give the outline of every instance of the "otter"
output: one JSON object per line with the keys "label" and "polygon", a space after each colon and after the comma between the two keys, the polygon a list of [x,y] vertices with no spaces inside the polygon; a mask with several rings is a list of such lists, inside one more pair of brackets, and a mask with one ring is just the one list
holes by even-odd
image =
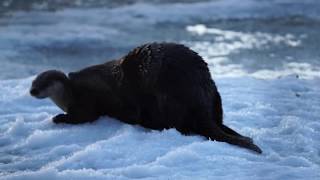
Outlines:
{"label": "otter", "polygon": [[46,71],[38,75],[32,83],[30,94],[35,97],[40,99],[49,97],[66,114],[59,114],[53,118],[53,123],[67,123],[74,124],[91,122],[104,115],[113,117],[125,123],[139,125],[148,128],[158,130],[173,128],[186,135],[195,134],[201,135],[210,140],[225,142],[245,148],[261,154],[261,149],[253,143],[252,139],[242,135],[223,124],[223,113],[221,97],[211,76],[206,62],[195,52],[183,45],[174,43],[148,43],[135,48],[122,58],[101,64],[88,67],[77,72],[72,72],[67,75],[60,71],[54,70]]}

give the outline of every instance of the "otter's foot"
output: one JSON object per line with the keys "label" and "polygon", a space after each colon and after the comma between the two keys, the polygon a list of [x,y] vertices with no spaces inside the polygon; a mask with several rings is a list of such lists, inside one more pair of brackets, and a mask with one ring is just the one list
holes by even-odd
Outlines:
{"label": "otter's foot", "polygon": [[57,115],[52,119],[54,123],[58,124],[59,123],[68,123],[69,121],[68,115],[64,114],[59,114]]}

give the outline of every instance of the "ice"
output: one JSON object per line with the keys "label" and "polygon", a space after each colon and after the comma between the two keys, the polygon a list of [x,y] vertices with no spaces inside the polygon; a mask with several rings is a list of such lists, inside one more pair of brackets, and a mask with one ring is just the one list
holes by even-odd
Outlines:
{"label": "ice", "polygon": [[199,36],[209,35],[216,39],[212,42],[204,41],[189,43],[192,49],[193,49],[208,60],[208,62],[217,67],[213,72],[218,76],[228,77],[251,76],[257,78],[267,79],[272,79],[290,75],[299,75],[299,77],[308,79],[309,78],[320,77],[320,68],[307,62],[294,62],[292,59],[291,62],[283,63],[281,69],[274,70],[266,69],[260,69],[250,73],[240,64],[235,64],[228,62],[231,60],[226,56],[248,49],[259,49],[266,48],[271,45],[275,46],[279,44],[283,44],[288,47],[297,47],[301,46],[303,38],[295,36],[291,34],[279,35],[273,35],[273,34],[257,32],[253,33],[247,33],[210,28],[202,24],[198,24],[185,27],[187,31]]}
{"label": "ice", "polygon": [[[201,36],[207,34],[213,35],[217,42],[214,46],[210,46],[212,51],[214,51],[214,56],[221,56],[230,54],[231,52],[235,52],[244,49],[248,49],[259,48],[267,45],[271,43],[276,45],[282,43],[286,45],[295,47],[300,45],[301,41],[295,38],[292,34],[280,35],[274,35],[266,33],[259,32],[251,33],[247,33],[231,31],[214,28],[209,28],[202,24],[195,25],[186,27],[187,31],[194,33]],[[231,40],[234,43],[230,43]],[[206,44],[208,46],[210,45]]]}

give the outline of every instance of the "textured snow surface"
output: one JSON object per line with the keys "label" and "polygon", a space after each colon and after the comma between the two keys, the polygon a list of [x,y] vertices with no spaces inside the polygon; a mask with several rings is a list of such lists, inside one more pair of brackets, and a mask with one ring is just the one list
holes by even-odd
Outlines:
{"label": "textured snow surface", "polygon": [[234,78],[220,78],[216,80],[222,96],[225,113],[225,123],[243,134],[251,137],[264,151],[262,155],[257,155],[247,150],[224,143],[204,140],[201,136],[183,136],[173,129],[161,131],[148,130],[141,127],[128,125],[107,117],[103,117],[93,123],[80,125],[59,125],[53,124],[50,118],[60,111],[50,101],[40,101],[32,98],[27,94],[32,78],[0,81],[1,90],[0,103],[0,154],[1,179],[10,179],[123,179],[139,178],[146,179],[252,179],[320,179],[320,101],[320,79],[307,80],[299,79],[293,76],[270,80],[255,79],[250,77]]}

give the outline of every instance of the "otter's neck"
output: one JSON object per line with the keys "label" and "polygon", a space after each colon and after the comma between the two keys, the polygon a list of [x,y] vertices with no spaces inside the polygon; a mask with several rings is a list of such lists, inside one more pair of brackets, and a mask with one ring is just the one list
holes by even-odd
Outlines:
{"label": "otter's neck", "polygon": [[50,99],[61,109],[65,112],[68,112],[68,108],[69,108],[73,100],[71,87],[66,83],[63,83],[65,84],[59,82],[55,84],[53,90],[55,92],[50,93]]}

